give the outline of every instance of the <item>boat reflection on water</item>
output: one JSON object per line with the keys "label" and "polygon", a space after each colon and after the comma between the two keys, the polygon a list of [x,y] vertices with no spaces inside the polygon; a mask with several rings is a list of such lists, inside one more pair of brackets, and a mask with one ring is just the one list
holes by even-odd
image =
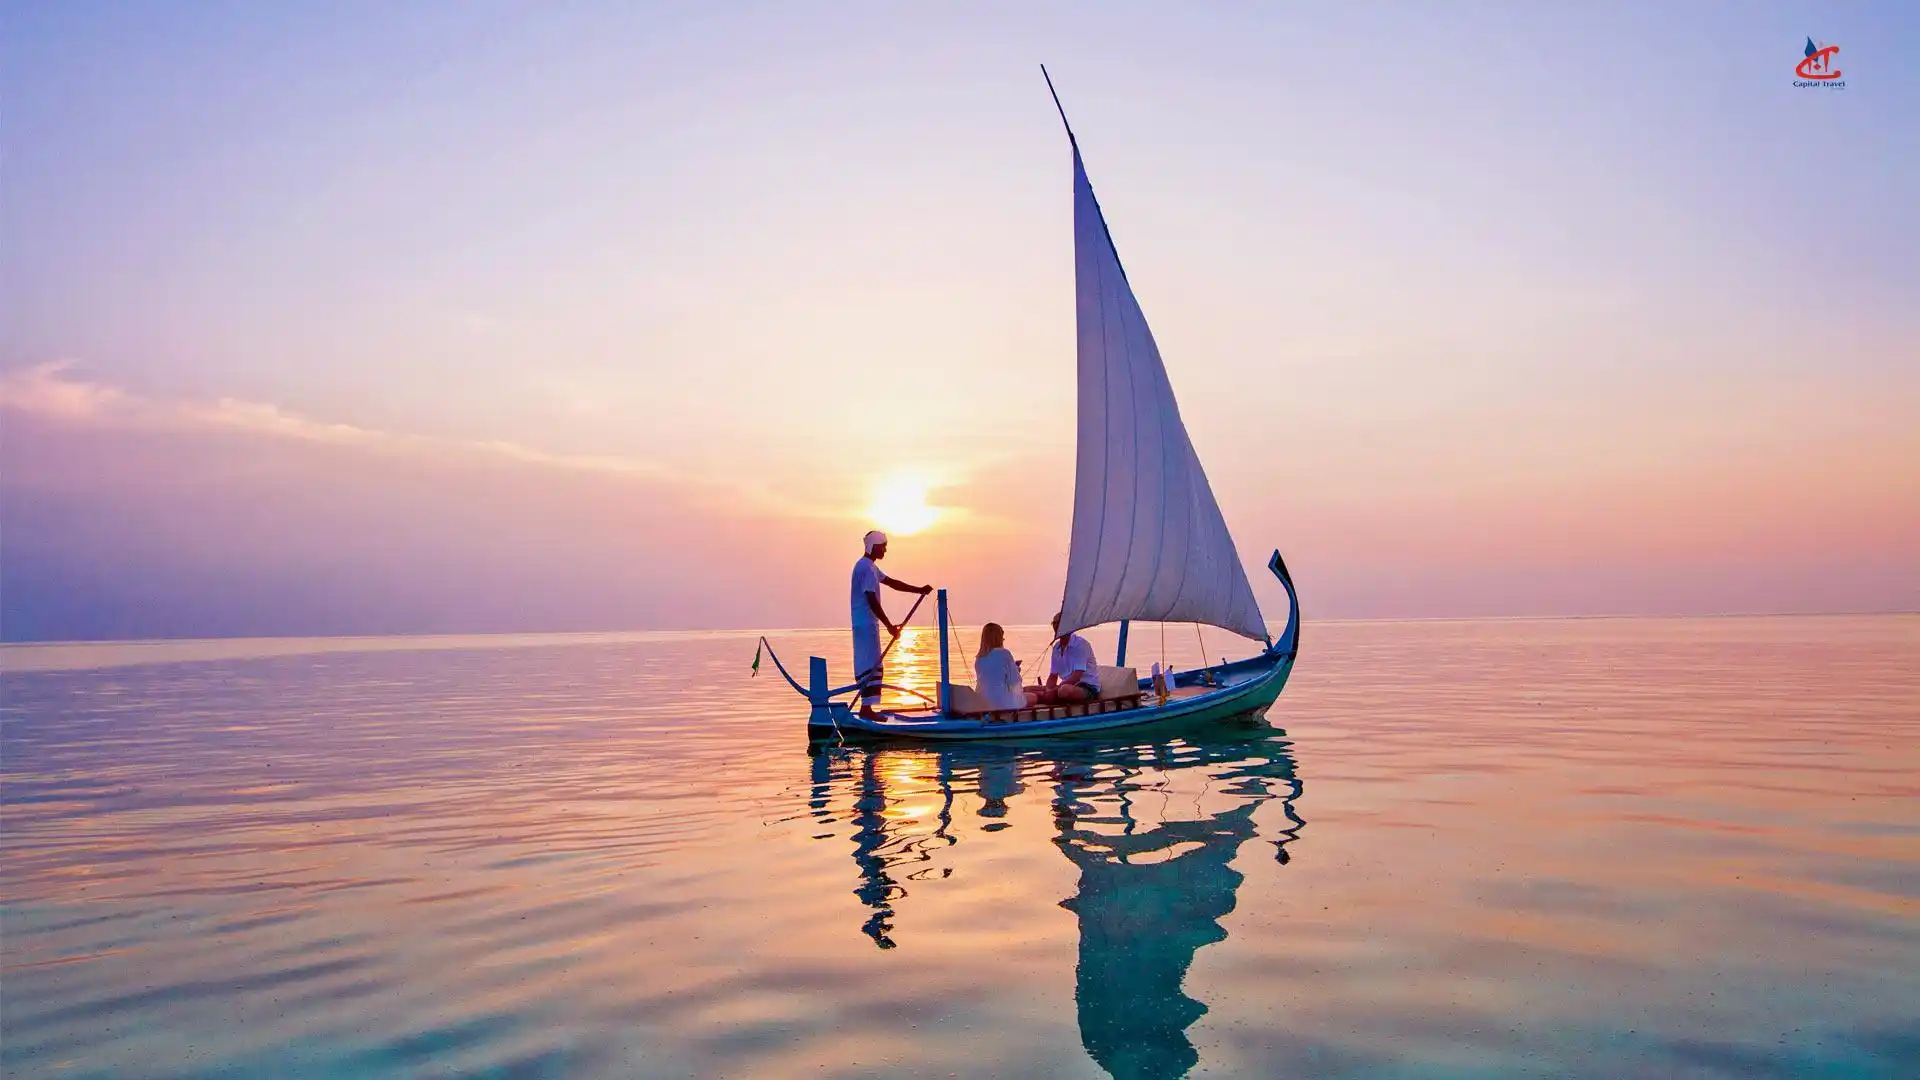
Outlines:
{"label": "boat reflection on water", "polygon": [[947,877],[953,869],[939,865],[939,852],[954,843],[956,792],[977,807],[986,833],[1005,828],[1010,805],[1031,790],[1050,794],[1054,844],[1079,870],[1077,893],[1061,902],[1080,923],[1075,1003],[1083,1046],[1114,1077],[1172,1077],[1186,1074],[1199,1060],[1186,1029],[1208,1010],[1182,986],[1198,948],[1227,937],[1219,921],[1234,910],[1242,874],[1232,866],[1245,844],[1264,834],[1280,864],[1305,823],[1292,805],[1302,789],[1284,732],[1252,715],[1122,746],[1064,738],[1028,743],[957,743],[894,748],[815,745],[809,812],[824,823],[848,809],[859,881],[854,893],[871,912],[861,929],[881,948],[895,948],[896,914],[915,883]]}
{"label": "boat reflection on water", "polygon": [[[883,950],[896,947],[891,934],[895,899],[906,894],[902,880],[922,880],[929,876],[949,876],[952,869],[913,865],[932,862],[932,849],[954,843],[950,830],[954,794],[951,782],[943,783],[944,799],[930,833],[916,820],[888,819],[888,788],[882,773],[899,753],[873,749],[813,747],[813,781],[810,811],[821,821],[831,821],[831,793],[839,780],[852,790],[851,820],[854,825],[854,859],[861,872],[856,894],[873,913],[860,928]],[[948,779],[943,762],[942,779]]]}

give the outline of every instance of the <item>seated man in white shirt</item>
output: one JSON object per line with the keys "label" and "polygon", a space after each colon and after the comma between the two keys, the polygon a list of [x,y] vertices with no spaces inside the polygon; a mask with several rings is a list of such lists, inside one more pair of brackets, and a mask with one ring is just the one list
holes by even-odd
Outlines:
{"label": "seated man in white shirt", "polygon": [[[1036,697],[1036,703],[1044,705],[1062,705],[1088,701],[1099,697],[1101,690],[1099,683],[1099,669],[1090,643],[1077,634],[1058,635],[1050,650],[1050,672],[1045,684],[1028,688]],[[1061,617],[1057,612],[1051,622],[1057,635]]]}

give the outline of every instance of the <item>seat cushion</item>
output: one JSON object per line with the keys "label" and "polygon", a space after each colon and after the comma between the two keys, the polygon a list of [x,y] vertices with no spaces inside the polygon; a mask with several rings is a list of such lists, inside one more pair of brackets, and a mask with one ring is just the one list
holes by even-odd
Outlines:
{"label": "seat cushion", "polygon": [[1100,666],[1098,675],[1102,700],[1108,700],[1133,697],[1140,693],[1137,672],[1133,667],[1116,667]]}
{"label": "seat cushion", "polygon": [[950,685],[949,706],[951,712],[960,715],[972,715],[993,711],[990,703],[976,688],[963,684],[955,683]]}

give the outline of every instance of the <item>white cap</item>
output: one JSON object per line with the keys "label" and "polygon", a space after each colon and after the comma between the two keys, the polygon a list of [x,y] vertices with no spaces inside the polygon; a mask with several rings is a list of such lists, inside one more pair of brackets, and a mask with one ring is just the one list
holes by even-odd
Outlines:
{"label": "white cap", "polygon": [[870,554],[878,547],[887,543],[887,538],[884,532],[873,530],[864,535],[865,552]]}

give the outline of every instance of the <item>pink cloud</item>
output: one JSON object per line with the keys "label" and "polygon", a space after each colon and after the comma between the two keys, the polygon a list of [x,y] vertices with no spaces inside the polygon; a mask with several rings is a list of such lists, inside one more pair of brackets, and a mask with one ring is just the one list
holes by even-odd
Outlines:
{"label": "pink cloud", "polygon": [[578,470],[665,477],[668,471],[649,461],[615,456],[588,456],[551,453],[509,441],[448,439],[429,435],[394,432],[311,418],[270,403],[226,397],[205,401],[140,397],[111,384],[71,377],[74,361],[58,361],[0,375],[0,407],[57,422],[80,422],[116,426],[124,429],[184,432],[240,432],[268,438],[347,445],[402,452],[492,455],[520,462]]}
{"label": "pink cloud", "polygon": [[61,374],[75,366],[75,361],[61,360],[42,364],[19,371],[0,373],[0,408],[71,422],[84,422],[101,420],[125,411],[127,396],[117,388],[97,383],[65,378]]}
{"label": "pink cloud", "polygon": [[846,511],[796,498],[743,477],[694,474],[647,459],[615,454],[575,454],[556,452],[510,440],[458,439],[420,433],[391,431],[313,418],[271,403],[224,396],[210,401],[140,396],[113,384],[74,377],[75,362],[64,360],[0,374],[0,409],[54,423],[187,435],[226,433],[279,441],[325,444],[391,456],[440,457],[640,479],[677,487],[689,503],[723,511],[744,506],[792,518],[845,519]]}

